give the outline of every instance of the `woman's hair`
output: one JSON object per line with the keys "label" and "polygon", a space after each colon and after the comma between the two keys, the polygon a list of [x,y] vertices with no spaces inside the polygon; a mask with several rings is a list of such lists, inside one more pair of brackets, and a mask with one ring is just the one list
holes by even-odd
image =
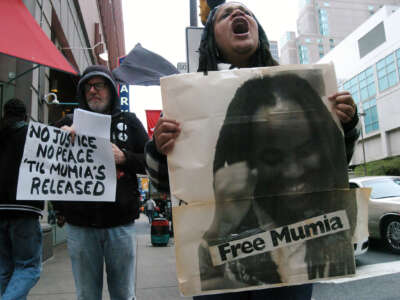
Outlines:
{"label": "woman's hair", "polygon": [[[207,22],[203,31],[199,49],[199,63],[198,72],[214,71],[218,70],[217,66],[221,61],[218,54],[217,44],[215,39],[214,30],[214,24],[216,12],[225,4],[215,7],[210,13]],[[273,59],[269,49],[269,42],[267,37],[262,27],[254,15],[253,13],[252,15],[258,26],[259,44],[258,48],[252,57],[249,67],[275,66],[279,64]]]}
{"label": "woman's hair", "polygon": [[[291,101],[299,105],[310,125],[313,142],[309,147],[317,147],[322,157],[321,163],[324,170],[331,171],[335,174],[343,174],[347,169],[344,144],[341,132],[318,94],[308,81],[290,72],[253,79],[244,83],[236,92],[227,110],[224,122],[219,134],[216,149],[213,170],[214,174],[218,169],[236,162],[246,161],[251,169],[257,165],[257,159],[253,152],[259,143],[269,143],[265,140],[254,140],[254,130],[258,123],[254,121],[254,115],[261,107],[275,107],[278,95],[284,101]],[[347,184],[347,178],[335,178],[334,182],[339,182],[340,186]]]}

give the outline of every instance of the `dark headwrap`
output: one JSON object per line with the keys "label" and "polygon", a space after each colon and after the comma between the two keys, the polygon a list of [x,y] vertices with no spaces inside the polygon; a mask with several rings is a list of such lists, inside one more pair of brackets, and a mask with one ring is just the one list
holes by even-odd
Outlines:
{"label": "dark headwrap", "polygon": [[[199,63],[198,72],[204,72],[218,70],[217,65],[222,62],[219,58],[217,47],[214,34],[214,27],[215,15],[217,11],[221,5],[214,8],[210,13],[208,17],[207,22],[204,28],[200,44],[199,51],[200,56],[199,59]],[[269,42],[267,37],[261,25],[253,14],[253,18],[254,18],[258,26],[259,42],[259,47],[252,57],[250,67],[275,66],[279,64],[272,58],[269,48]]]}
{"label": "dark headwrap", "polygon": [[220,5],[226,2],[225,0],[207,0],[207,4],[211,10]]}

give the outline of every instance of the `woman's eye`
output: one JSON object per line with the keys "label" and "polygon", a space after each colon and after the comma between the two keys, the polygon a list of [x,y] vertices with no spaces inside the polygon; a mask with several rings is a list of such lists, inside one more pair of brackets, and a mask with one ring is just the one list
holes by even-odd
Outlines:
{"label": "woman's eye", "polygon": [[231,14],[228,12],[226,12],[222,14],[221,18],[225,18],[229,16]]}

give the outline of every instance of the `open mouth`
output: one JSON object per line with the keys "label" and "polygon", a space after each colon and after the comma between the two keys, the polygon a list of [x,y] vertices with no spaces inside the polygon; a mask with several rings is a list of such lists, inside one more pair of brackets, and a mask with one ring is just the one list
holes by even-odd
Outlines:
{"label": "open mouth", "polygon": [[247,21],[243,18],[235,18],[232,23],[232,29],[234,34],[245,34],[249,32],[249,25]]}

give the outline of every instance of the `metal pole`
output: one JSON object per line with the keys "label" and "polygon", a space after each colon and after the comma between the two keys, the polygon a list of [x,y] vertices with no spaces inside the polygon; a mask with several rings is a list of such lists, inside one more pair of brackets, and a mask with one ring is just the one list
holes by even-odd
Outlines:
{"label": "metal pole", "polygon": [[363,121],[362,123],[361,134],[362,143],[363,157],[363,164],[364,172],[364,176],[368,176],[367,175],[366,161],[365,148],[364,141],[363,128],[365,128],[365,123],[363,127],[365,113],[359,113],[359,116],[361,116]]}
{"label": "metal pole", "polygon": [[196,27],[198,26],[197,17],[197,0],[190,0],[190,26]]}

